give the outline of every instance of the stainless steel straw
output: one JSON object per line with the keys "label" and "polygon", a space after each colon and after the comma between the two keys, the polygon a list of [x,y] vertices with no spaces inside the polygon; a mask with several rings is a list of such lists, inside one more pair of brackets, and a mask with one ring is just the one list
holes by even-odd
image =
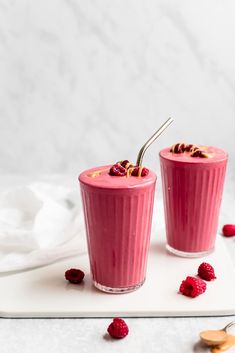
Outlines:
{"label": "stainless steel straw", "polygon": [[172,117],[171,119],[170,117],[157,131],[153,134],[147,142],[143,145],[138,154],[136,165],[139,166],[143,165],[142,164],[143,159],[145,152],[150,145],[160,136],[163,132],[173,121]]}

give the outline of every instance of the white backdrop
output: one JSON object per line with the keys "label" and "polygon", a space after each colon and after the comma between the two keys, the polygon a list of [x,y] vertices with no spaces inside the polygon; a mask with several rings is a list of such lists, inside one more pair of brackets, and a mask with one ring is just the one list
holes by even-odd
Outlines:
{"label": "white backdrop", "polygon": [[229,175],[235,175],[235,123],[235,0],[226,1],[210,0],[182,0],[178,1],[158,0],[42,0],[38,1],[24,0],[0,0],[0,170],[1,174],[17,173],[21,174],[66,173],[76,174],[85,168],[126,158],[135,161],[139,148],[164,120],[171,116],[176,121],[159,140],[154,144],[146,155],[145,164],[158,171],[158,150],[179,141],[216,145],[227,150],[230,155]]}

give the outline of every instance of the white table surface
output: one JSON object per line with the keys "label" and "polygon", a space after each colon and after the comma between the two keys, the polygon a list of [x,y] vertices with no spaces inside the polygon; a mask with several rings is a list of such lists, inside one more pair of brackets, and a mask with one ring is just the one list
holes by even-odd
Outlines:
{"label": "white table surface", "polygon": [[[145,352],[152,353],[161,352],[165,353],[178,352],[182,353],[199,352],[210,352],[198,343],[198,335],[200,331],[210,328],[211,329],[221,328],[230,321],[235,320],[235,316],[228,317],[176,318],[130,318],[126,319],[130,332],[128,336],[122,340],[112,340],[106,333],[106,329],[111,320],[109,319],[0,319],[0,348],[1,353],[18,353],[22,352],[27,353],[40,353],[44,352],[57,353],[68,353],[77,352],[82,353],[95,351],[96,353],[115,352],[119,353],[126,352],[141,353]],[[226,182],[220,220],[220,227],[225,223],[235,223],[235,205],[234,182]],[[235,237],[224,239],[235,265]],[[12,181],[8,176],[7,178],[2,179],[2,187]],[[234,353],[235,347],[228,351]]]}

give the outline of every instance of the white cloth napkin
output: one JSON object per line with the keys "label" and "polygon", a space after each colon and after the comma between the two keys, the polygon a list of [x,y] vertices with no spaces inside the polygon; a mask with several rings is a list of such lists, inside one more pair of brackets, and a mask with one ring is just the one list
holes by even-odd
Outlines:
{"label": "white cloth napkin", "polygon": [[84,253],[86,249],[84,238],[84,229],[79,190],[74,190],[61,186],[52,185],[45,183],[34,183],[27,186],[14,188],[0,193],[0,272],[23,270],[48,264],[69,256]]}

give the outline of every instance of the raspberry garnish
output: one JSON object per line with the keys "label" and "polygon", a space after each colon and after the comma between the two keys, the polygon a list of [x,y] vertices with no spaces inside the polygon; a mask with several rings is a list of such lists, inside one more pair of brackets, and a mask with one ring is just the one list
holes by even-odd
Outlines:
{"label": "raspberry garnish", "polygon": [[147,176],[149,172],[149,170],[147,168],[143,167],[144,168],[140,167],[134,167],[134,168],[131,173],[132,176]]}
{"label": "raspberry garnish", "polygon": [[186,152],[190,152],[190,156],[192,157],[209,158],[209,154],[208,154],[197,146],[192,144],[178,143],[172,146],[171,145],[170,152],[171,152],[175,154],[180,154]]}
{"label": "raspberry garnish", "polygon": [[134,176],[143,177],[148,175],[149,174],[149,170],[147,168],[143,167],[135,166],[128,161],[129,160],[123,160],[125,161],[120,161],[115,164],[110,168],[109,173],[112,176],[125,176],[129,177],[130,176]]}
{"label": "raspberry garnish", "polygon": [[202,262],[204,263],[201,263],[198,269],[198,276],[207,281],[210,281],[216,279],[215,273],[214,272],[214,268],[208,263]]}
{"label": "raspberry garnish", "polygon": [[141,176],[147,176],[149,173],[149,169],[145,168],[144,166],[141,173]]}
{"label": "raspberry garnish", "polygon": [[128,335],[129,330],[127,325],[123,319],[119,318],[114,318],[112,323],[109,326],[107,330],[111,337],[112,336],[114,338],[119,338],[117,339],[123,338]]}
{"label": "raspberry garnish", "polygon": [[206,283],[202,280],[195,277],[187,276],[188,277],[184,280],[182,282],[179,289],[180,293],[181,293],[186,296],[192,297],[193,298],[205,292],[206,288]]}
{"label": "raspberry garnish", "polygon": [[173,145],[170,150],[170,152],[177,153],[175,154],[183,153],[185,150],[185,144],[183,143],[178,143],[174,145]]}
{"label": "raspberry garnish", "polygon": [[70,269],[65,272],[65,276],[66,280],[67,280],[72,283],[74,284],[78,284],[81,283],[85,275],[84,272],[78,269],[70,268],[72,269]]}
{"label": "raspberry garnish", "polygon": [[235,235],[235,225],[231,224],[227,224],[223,226],[222,231],[224,236],[229,237]]}
{"label": "raspberry garnish", "polygon": [[198,150],[200,150],[200,148],[196,145],[191,144],[187,146],[189,147],[187,148],[189,152],[194,152]]}
{"label": "raspberry garnish", "polygon": [[127,172],[125,168],[119,164],[114,164],[110,169],[109,174],[113,176],[125,176]]}
{"label": "raspberry garnish", "polygon": [[199,149],[195,149],[190,155],[191,157],[195,157],[206,158],[208,157],[206,153],[205,152],[205,151]]}
{"label": "raspberry garnish", "polygon": [[122,167],[127,168],[130,164],[131,163],[127,160],[123,160],[125,161],[121,161],[120,164]]}
{"label": "raspberry garnish", "polygon": [[188,152],[190,152],[194,145],[192,144],[187,144],[185,147],[185,151]]}

